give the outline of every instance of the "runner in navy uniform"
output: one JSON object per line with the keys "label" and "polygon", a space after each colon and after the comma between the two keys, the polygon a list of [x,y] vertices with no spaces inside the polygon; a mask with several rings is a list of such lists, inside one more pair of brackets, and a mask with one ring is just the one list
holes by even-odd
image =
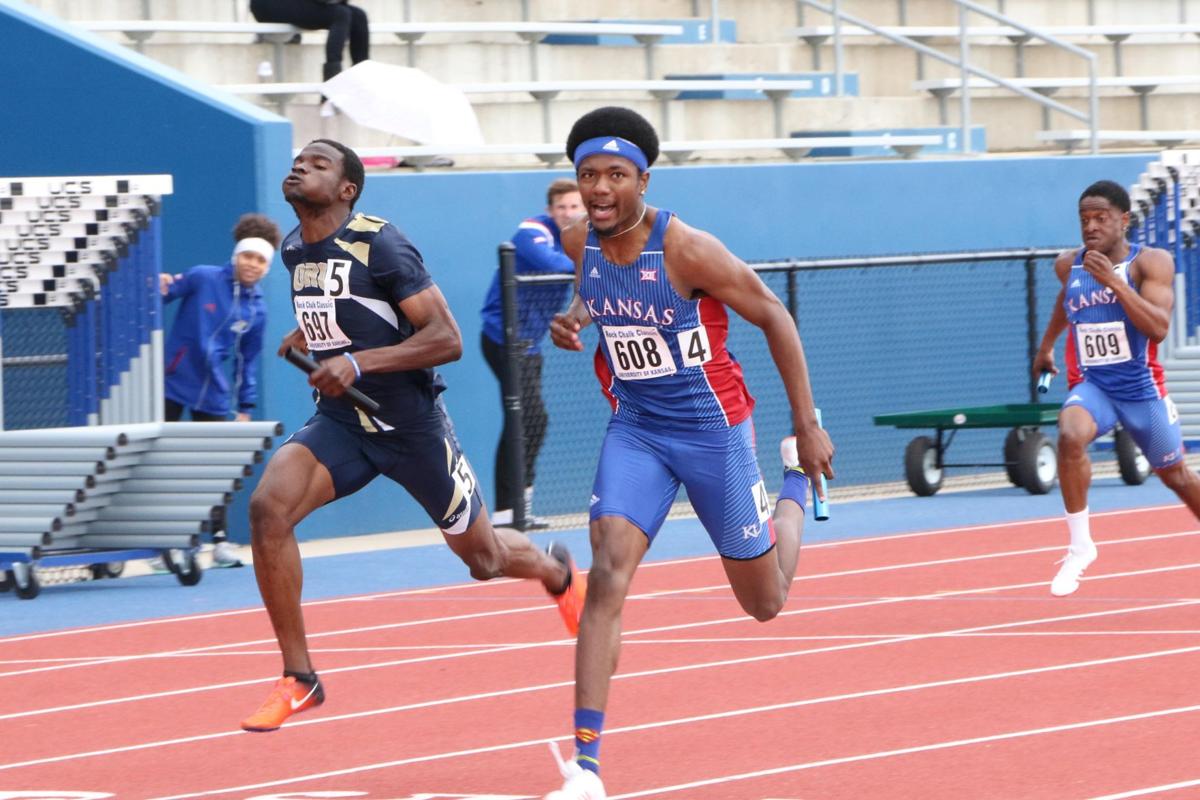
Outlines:
{"label": "runner in navy uniform", "polygon": [[1087,497],[1092,474],[1087,448],[1095,438],[1112,430],[1118,421],[1128,431],[1160,478],[1200,517],[1200,478],[1185,465],[1179,415],[1167,392],[1163,370],[1156,351],[1168,332],[1173,304],[1174,263],[1167,251],[1128,243],[1125,236],[1131,205],[1126,189],[1111,181],[1099,181],[1083,191],[1078,208],[1084,247],[1062,253],[1054,266],[1063,285],[1033,364],[1033,374],[1056,373],[1053,344],[1065,329],[1069,393],[1058,419],[1058,472],[1070,537],[1069,549],[1051,585],[1051,594],[1062,597],[1077,591],[1082,573],[1098,556],[1090,534]]}
{"label": "runner in navy uniform", "polygon": [[[644,118],[625,108],[600,108],[577,120],[567,140],[567,155],[573,161],[588,220],[563,231],[563,251],[575,261],[577,296],[569,309],[551,322],[551,340],[565,350],[582,350],[578,330],[594,322],[601,337],[593,364],[613,411],[600,456],[591,499],[590,526],[593,560],[576,653],[575,756],[560,766],[565,782],[547,800],[603,800],[605,793],[599,774],[599,749],[609,688],[619,652],[622,605],[635,571],[654,540],[682,484],[716,548],[736,599],[746,612],[761,622],[774,618],[783,607],[796,569],[809,475],[832,475],[833,444],[817,423],[802,345],[789,312],[753,271],[711,235],[691,227],[670,212],[648,206],[643,198],[658,149],[657,134]],[[728,307],[762,330],[787,392],[795,434],[783,440],[784,483],[773,511],[756,461],[751,413],[754,403],[736,360],[726,349]]]}
{"label": "runner in navy uniform", "polygon": [[[277,729],[291,714],[324,702],[324,693],[309,656],[300,599],[303,573],[293,527],[319,506],[355,492],[381,473],[405,487],[442,531],[446,541],[479,581],[501,576],[538,579],[556,600],[570,632],[576,632],[585,587],[564,547],[554,544],[544,552],[518,531],[491,527],[473,472],[461,450],[439,396],[445,387],[433,367],[461,357],[461,338],[456,322],[412,243],[387,221],[352,211],[365,179],[360,159],[342,144],[318,139],[301,150],[282,186],[301,223],[285,238],[281,256],[291,276],[293,302],[299,326],[284,338],[279,354],[292,347],[310,352],[321,366],[308,377],[317,397],[317,413],[274,454],[250,502],[250,517],[256,577],[283,655],[284,673],[263,705],[242,723],[243,729],[260,731]],[[343,395],[353,385],[381,404],[378,412],[367,416]]]}

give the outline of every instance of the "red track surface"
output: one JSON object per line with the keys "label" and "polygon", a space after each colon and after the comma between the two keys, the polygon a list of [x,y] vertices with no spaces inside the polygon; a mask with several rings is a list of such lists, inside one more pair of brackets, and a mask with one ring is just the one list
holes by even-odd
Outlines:
{"label": "red track surface", "polygon": [[[789,605],[778,619],[763,626],[740,613],[715,558],[647,564],[640,570],[624,615],[625,640],[602,752],[610,798],[663,797],[696,800],[900,799],[1200,797],[1200,591],[1200,531],[1186,509],[1119,511],[1093,517],[1100,554],[1076,596],[1053,599],[1047,589],[1066,536],[1061,520],[1004,524],[805,547]],[[71,790],[128,798],[362,797],[371,800],[451,797],[536,798],[559,784],[546,741],[569,745],[573,648],[543,595],[528,583],[498,582],[311,603],[305,608],[312,648],[327,687],[329,702],[271,734],[242,734],[236,722],[258,705],[278,671],[278,659],[265,612],[254,611],[0,639],[0,799]]]}

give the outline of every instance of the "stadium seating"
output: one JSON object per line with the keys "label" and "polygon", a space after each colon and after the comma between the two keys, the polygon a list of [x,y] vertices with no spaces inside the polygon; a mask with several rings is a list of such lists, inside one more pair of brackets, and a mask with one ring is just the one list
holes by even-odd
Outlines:
{"label": "stadium seating", "polygon": [[[846,66],[857,74],[857,90],[870,104],[829,96],[776,98],[774,103],[728,111],[733,92],[709,92],[685,106],[629,82],[663,80],[665,75],[716,80],[768,74],[776,81],[797,75],[798,41],[813,63],[830,66],[832,25],[827,15],[789,0],[720,6],[722,42],[678,33],[711,29],[708,6],[685,0],[665,0],[650,16],[636,1],[618,0],[604,8],[601,22],[548,4],[500,3],[487,7],[489,21],[479,23],[473,3],[359,0],[372,18],[372,58],[417,66],[444,82],[478,87],[470,97],[489,145],[561,140],[569,121],[597,103],[627,103],[667,127],[667,138],[776,139],[790,131],[854,130],[874,134],[948,123],[958,72],[850,24],[842,27]],[[143,52],[211,84],[223,84],[291,118],[298,142],[325,135],[368,147],[397,145],[389,135],[360,127],[341,116],[321,117],[316,92],[304,81],[320,74],[325,32],[305,32],[299,45],[283,44],[295,29],[254,23],[238,4],[206,0],[177,9],[165,3],[33,0],[121,42],[136,36]],[[1177,0],[1144,0],[1136,14],[1085,0],[1061,0],[1051,9],[1029,0],[1009,0],[1002,9],[1015,18],[1099,55],[1103,120],[1114,131],[1138,128],[1188,129],[1186,102],[1198,90],[1188,77],[1200,74],[1200,60],[1194,51],[1200,22],[1186,19]],[[1023,78],[1033,90],[1078,106],[1081,61],[1032,39],[1025,31],[977,15],[970,26],[972,61],[999,76]],[[999,151],[1053,147],[1033,135],[1054,126],[1053,113],[1011,93],[983,90],[972,107],[975,121],[988,128],[988,146]],[[955,4],[845,0],[841,8],[942,50],[957,50]],[[270,79],[262,89],[249,89],[261,61],[271,62]],[[500,166],[504,160],[465,161],[463,166]],[[703,157],[724,157],[711,147]],[[724,37],[735,30],[736,45]],[[593,68],[604,63],[602,78]]]}

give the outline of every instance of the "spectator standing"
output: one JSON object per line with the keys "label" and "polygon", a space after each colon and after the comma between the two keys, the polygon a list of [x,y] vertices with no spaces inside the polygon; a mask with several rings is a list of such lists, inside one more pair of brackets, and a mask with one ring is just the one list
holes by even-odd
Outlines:
{"label": "spectator standing", "polygon": [[[542,362],[541,343],[549,329],[550,319],[562,309],[570,290],[570,283],[520,285],[518,291],[518,332],[521,348],[516,364],[515,377],[519,383],[524,454],[524,486],[520,486],[509,468],[509,436],[507,415],[495,458],[496,494],[493,522],[510,525],[515,504],[524,503],[526,528],[545,527],[545,523],[532,516],[533,490],[537,457],[547,431],[548,417],[541,391]],[[516,271],[521,274],[574,274],[574,263],[562,250],[561,231],[584,215],[579,188],[573,179],[554,180],[548,188],[546,212],[523,220],[513,237]],[[509,389],[504,385],[505,361],[500,275],[497,269],[481,311],[483,321],[481,343],[485,359],[501,384],[501,404]]]}
{"label": "spectator standing", "polygon": [[[193,421],[224,421],[236,410],[237,421],[248,421],[257,402],[257,373],[266,321],[266,306],[259,283],[266,274],[282,236],[276,224],[263,214],[244,214],[233,229],[235,244],[230,260],[223,265],[196,265],[182,274],[160,274],[160,288],[165,303],[181,302],[166,344],[164,416],[167,421],[179,421],[187,408]],[[229,565],[240,563],[233,545],[227,540],[223,518],[214,521],[214,563]],[[232,385],[228,373],[232,361]]]}

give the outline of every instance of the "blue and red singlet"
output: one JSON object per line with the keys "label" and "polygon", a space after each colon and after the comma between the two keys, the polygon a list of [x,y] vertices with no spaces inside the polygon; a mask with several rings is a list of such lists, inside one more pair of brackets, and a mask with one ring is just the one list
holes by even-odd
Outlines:
{"label": "blue and red singlet", "polygon": [[588,230],[578,291],[601,335],[595,358],[595,372],[618,420],[669,430],[720,430],[735,426],[750,417],[755,401],[746,388],[741,367],[726,349],[728,317],[724,304],[712,298],[687,299],[680,296],[671,285],[664,265],[663,238],[673,213],[659,209],[649,239],[638,258],[629,265],[615,265],[604,258],[595,231]]}

